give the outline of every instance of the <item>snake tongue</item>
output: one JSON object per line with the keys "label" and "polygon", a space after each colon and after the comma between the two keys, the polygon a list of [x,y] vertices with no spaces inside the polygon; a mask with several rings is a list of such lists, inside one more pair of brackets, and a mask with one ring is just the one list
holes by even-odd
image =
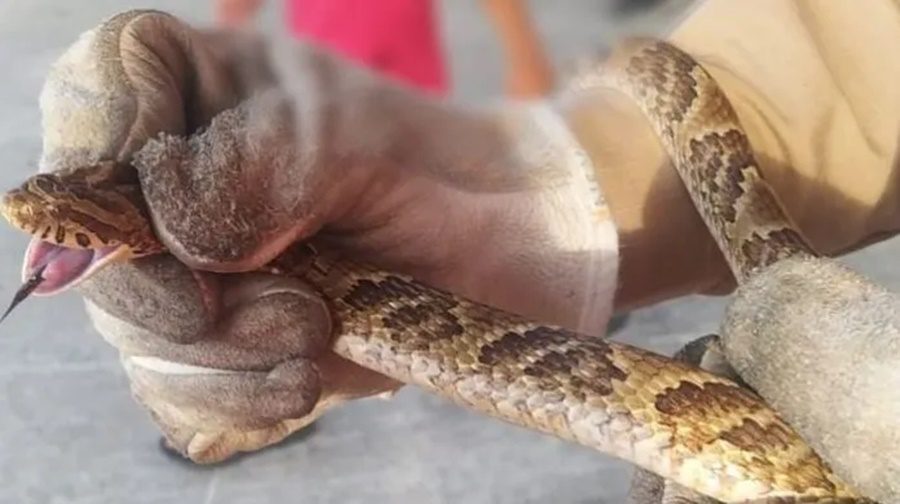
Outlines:
{"label": "snake tongue", "polygon": [[36,239],[30,242],[26,252],[22,275],[24,281],[31,277],[34,271],[41,267],[47,265],[42,273],[43,281],[34,291],[34,295],[48,295],[56,293],[73,285],[89,271],[103,251],[66,248]]}

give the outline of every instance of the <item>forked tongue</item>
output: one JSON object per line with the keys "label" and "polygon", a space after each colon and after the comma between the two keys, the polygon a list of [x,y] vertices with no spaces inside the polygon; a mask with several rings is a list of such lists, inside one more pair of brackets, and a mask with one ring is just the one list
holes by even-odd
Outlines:
{"label": "forked tongue", "polygon": [[23,284],[16,292],[10,305],[0,318],[1,323],[15,307],[33,293],[40,295],[51,294],[60,290],[76,280],[88,269],[95,259],[95,251],[83,249],[70,249],[45,242],[34,238],[26,251],[23,269]]}
{"label": "forked tongue", "polygon": [[44,267],[41,275],[43,279],[40,284],[33,292],[38,295],[47,295],[52,294],[64,288],[79,278],[91,265],[95,257],[95,251],[88,249],[75,249],[58,246],[38,239],[32,239],[26,252],[22,279],[26,282],[33,277],[38,269]]}

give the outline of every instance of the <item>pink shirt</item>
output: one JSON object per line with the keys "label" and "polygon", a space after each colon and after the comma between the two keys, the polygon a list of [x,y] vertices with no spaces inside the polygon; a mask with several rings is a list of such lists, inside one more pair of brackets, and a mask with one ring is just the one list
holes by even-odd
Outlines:
{"label": "pink shirt", "polygon": [[444,94],[448,88],[439,27],[431,0],[286,0],[286,16],[290,28],[295,35],[333,50],[386,75],[433,93]]}

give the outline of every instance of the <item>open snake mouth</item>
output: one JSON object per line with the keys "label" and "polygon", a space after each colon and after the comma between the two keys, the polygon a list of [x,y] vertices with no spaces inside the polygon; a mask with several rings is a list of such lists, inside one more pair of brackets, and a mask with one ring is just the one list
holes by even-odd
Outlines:
{"label": "open snake mouth", "polygon": [[64,247],[34,238],[29,244],[25,256],[22,273],[23,281],[27,281],[35,271],[44,266],[42,274],[43,280],[33,292],[34,295],[47,296],[55,294],[75,286],[82,281],[90,276],[124,250],[123,246],[107,247],[96,249],[80,249]]}

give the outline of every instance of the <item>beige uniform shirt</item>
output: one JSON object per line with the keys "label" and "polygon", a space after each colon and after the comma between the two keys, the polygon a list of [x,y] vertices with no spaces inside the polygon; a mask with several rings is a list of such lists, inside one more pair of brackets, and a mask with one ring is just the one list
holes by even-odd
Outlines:
{"label": "beige uniform shirt", "polygon": [[[668,39],[697,58],[717,80],[732,101],[758,155],[763,175],[771,182],[792,218],[818,251],[834,256],[895,234],[900,226],[900,200],[898,196],[898,136],[900,132],[900,4],[895,0],[710,0],[700,3]],[[616,305],[622,309],[694,292],[726,293],[734,286],[722,258],[690,202],[678,177],[636,106],[611,93],[588,105],[567,112],[571,126],[593,160],[620,234],[620,284]]]}

